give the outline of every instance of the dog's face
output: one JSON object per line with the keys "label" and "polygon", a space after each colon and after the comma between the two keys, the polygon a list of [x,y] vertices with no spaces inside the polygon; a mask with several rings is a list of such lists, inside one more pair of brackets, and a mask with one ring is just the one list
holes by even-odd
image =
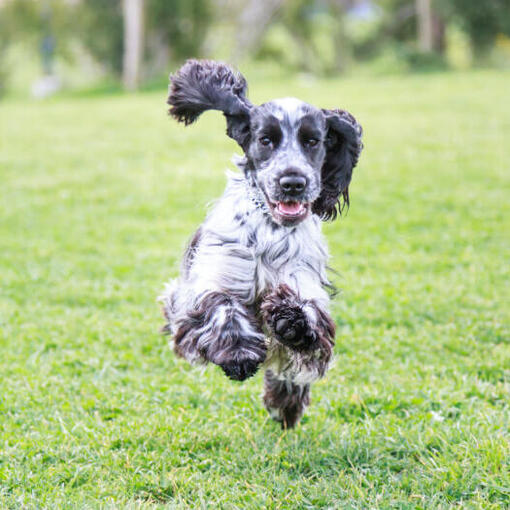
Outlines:
{"label": "dog's face", "polygon": [[277,223],[288,226],[295,225],[303,220],[310,214],[313,202],[318,198],[321,190],[321,171],[326,153],[325,142],[327,134],[325,117],[321,110],[294,98],[286,98],[272,101],[252,109],[250,113],[250,141],[245,151],[249,164],[259,188],[263,194],[268,208]]}
{"label": "dog's face", "polygon": [[223,112],[227,121],[227,134],[241,146],[246,156],[246,171],[264,196],[267,207],[276,223],[286,226],[293,226],[304,220],[309,214],[314,213],[323,219],[334,219],[341,210],[340,197],[347,205],[349,201],[348,187],[361,150],[361,128],[352,115],[342,110],[322,110],[294,98],[279,99],[257,106],[250,103],[245,95],[247,87],[245,79],[225,65],[210,61],[190,60],[171,78],[172,82],[168,102],[172,107],[169,113],[179,121],[189,124],[193,122],[206,110],[215,109]]}

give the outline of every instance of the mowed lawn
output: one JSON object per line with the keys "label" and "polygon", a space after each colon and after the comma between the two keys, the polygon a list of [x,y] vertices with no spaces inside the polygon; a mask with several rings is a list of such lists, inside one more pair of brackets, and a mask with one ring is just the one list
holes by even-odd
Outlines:
{"label": "mowed lawn", "polygon": [[510,504],[509,446],[510,372],[509,319],[510,297],[510,74],[482,71],[474,73],[355,78],[311,82],[298,79],[264,79],[248,73],[252,100],[260,102],[291,94],[324,107],[345,107],[355,114],[365,129],[365,149],[351,185],[351,208],[346,216],[325,227],[340,292],[332,309],[338,328],[335,365],[324,380],[313,386],[312,404],[298,429],[284,432],[268,418],[260,402],[262,373],[243,383],[229,382],[214,365],[202,372],[175,358],[159,330],[163,323],[156,298],[166,280],[175,275],[186,240],[205,215],[209,203],[221,194],[231,155],[239,149],[225,135],[222,115],[208,112],[194,127],[185,128],[166,118],[165,90],[134,95],[63,97],[39,103],[8,100],[0,103],[0,505],[4,508],[479,508],[500,509]]}

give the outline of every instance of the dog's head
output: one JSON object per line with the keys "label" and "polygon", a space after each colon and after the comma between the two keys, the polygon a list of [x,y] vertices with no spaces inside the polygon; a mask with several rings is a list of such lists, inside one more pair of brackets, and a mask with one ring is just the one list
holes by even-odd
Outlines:
{"label": "dog's head", "polygon": [[305,219],[311,211],[323,219],[334,219],[345,204],[349,204],[348,187],[362,147],[361,139],[362,129],[352,115],[342,110],[322,110],[294,98],[278,99],[258,106],[251,104],[246,97],[247,85],[244,77],[223,64],[210,61],[189,60],[171,79],[168,102],[171,115],[187,125],[192,123],[206,110],[213,109],[223,111],[227,121],[227,134],[240,145],[246,156],[245,168],[263,195],[268,209],[278,224],[291,226]]}

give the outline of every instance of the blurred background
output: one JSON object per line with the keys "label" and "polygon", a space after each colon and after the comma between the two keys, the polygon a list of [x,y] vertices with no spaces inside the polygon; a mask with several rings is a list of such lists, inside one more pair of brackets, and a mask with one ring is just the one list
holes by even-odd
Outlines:
{"label": "blurred background", "polygon": [[232,62],[244,69],[250,66],[276,73],[323,77],[357,73],[390,74],[418,71],[456,70],[477,67],[510,68],[510,0],[176,0],[0,0],[0,90],[3,95],[30,95],[44,97],[60,90],[158,88],[167,80],[168,72],[188,57],[216,58]]}

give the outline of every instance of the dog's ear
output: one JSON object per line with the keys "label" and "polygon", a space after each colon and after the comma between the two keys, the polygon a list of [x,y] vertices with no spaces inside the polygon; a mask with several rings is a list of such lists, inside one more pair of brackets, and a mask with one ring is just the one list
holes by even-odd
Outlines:
{"label": "dog's ear", "polygon": [[353,169],[356,165],[363,146],[361,139],[362,135],[362,128],[351,114],[343,110],[323,110],[326,119],[327,133],[325,144],[326,148],[326,154],[323,166],[321,170],[321,193],[313,204],[313,212],[324,220],[334,220],[342,211],[344,206],[349,204],[349,184],[351,180]]}
{"label": "dog's ear", "polygon": [[206,60],[188,60],[175,74],[170,76],[171,81],[167,103],[171,106],[168,113],[178,121],[188,125],[194,122],[204,111],[212,109],[222,111],[227,119],[227,134],[232,138],[245,150],[249,142],[250,112],[252,105],[246,97],[247,85],[245,78],[224,64]]}

